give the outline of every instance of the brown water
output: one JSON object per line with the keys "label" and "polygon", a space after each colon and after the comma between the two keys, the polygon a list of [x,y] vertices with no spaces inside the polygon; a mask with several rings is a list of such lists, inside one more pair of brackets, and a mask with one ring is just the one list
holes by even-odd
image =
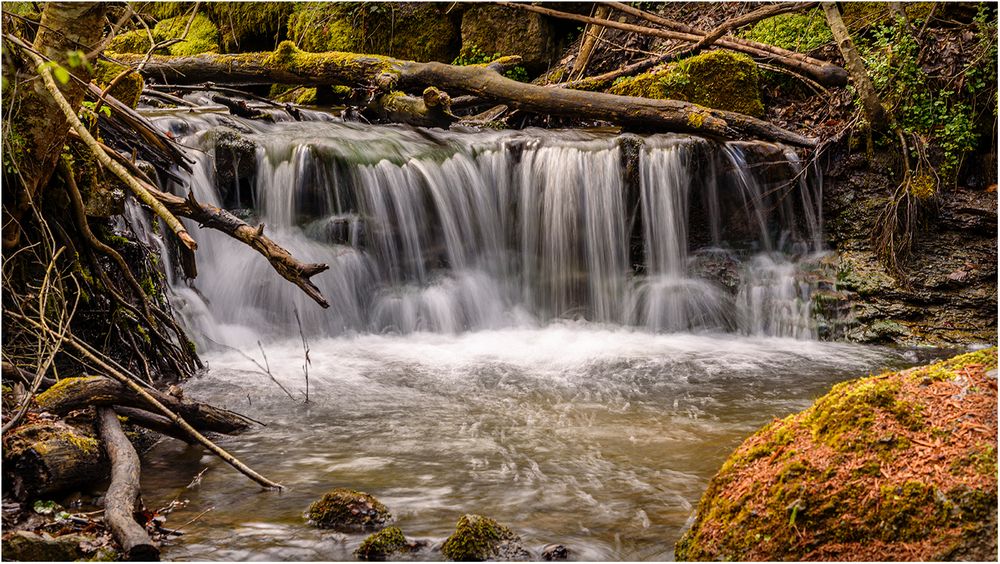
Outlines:
{"label": "brown water", "polygon": [[[187,395],[231,408],[268,423],[240,436],[223,438],[219,443],[260,472],[288,487],[283,493],[265,491],[199,449],[167,438],[145,457],[142,485],[147,506],[160,507],[175,498],[190,500],[188,506],[171,514],[167,526],[177,527],[207,509],[214,507],[163,549],[165,560],[349,560],[363,537],[312,529],[302,516],[310,502],[336,486],[369,491],[388,505],[407,537],[442,542],[463,513],[481,513],[513,527],[536,554],[547,543],[564,543],[579,560],[668,560],[711,476],[740,441],[767,421],[803,409],[836,382],[906,361],[893,351],[851,345],[719,335],[660,335],[588,324],[563,323],[545,328],[487,331],[457,335],[362,336],[311,342],[310,403],[293,402],[251,363],[232,351],[205,354],[210,370],[187,385]],[[264,346],[273,374],[297,397],[304,388],[300,340]],[[200,485],[186,489],[193,476],[208,467]],[[440,559],[440,553],[428,548],[415,559]]]}

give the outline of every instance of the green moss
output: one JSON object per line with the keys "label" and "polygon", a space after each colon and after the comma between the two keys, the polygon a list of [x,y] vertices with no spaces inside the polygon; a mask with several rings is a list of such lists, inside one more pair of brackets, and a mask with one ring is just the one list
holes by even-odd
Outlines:
{"label": "green moss", "polygon": [[[138,105],[139,98],[145,82],[138,72],[128,72],[108,93],[123,103],[133,108]],[[94,82],[103,90],[121,73],[128,68],[108,61],[98,60],[94,66]]]}
{"label": "green moss", "polygon": [[880,490],[880,501],[876,515],[881,535],[885,538],[899,539],[906,542],[919,540],[933,533],[935,528],[945,523],[948,517],[948,508],[940,500],[933,487],[914,481],[908,481],[901,485],[895,486],[883,486]]}
{"label": "green moss", "polygon": [[147,53],[152,45],[149,40],[149,34],[144,30],[135,30],[118,34],[110,41],[106,50],[111,53],[124,53],[143,54]]}
{"label": "green moss", "polygon": [[517,540],[518,536],[510,529],[492,519],[478,515],[469,514],[461,517],[456,526],[456,531],[448,537],[442,547],[442,553],[446,558],[456,561],[482,561],[497,557],[500,551],[499,546],[503,541]]}
{"label": "green moss", "polygon": [[303,3],[298,5],[288,20],[288,37],[304,50],[313,52],[338,51],[379,54],[407,60],[449,62],[457,55],[458,31],[454,23],[444,11],[448,7],[432,3],[374,4],[356,3]]}
{"label": "green moss", "polygon": [[783,14],[762,20],[739,34],[744,38],[803,53],[808,52],[833,41],[832,33],[826,23],[825,17],[821,9],[817,8],[808,12]]}
{"label": "green moss", "polygon": [[[759,73],[756,63],[749,56],[724,50],[716,50],[691,57],[665,68],[634,76],[619,78],[607,91],[612,94],[659,99],[676,99],[715,109],[736,112],[759,117],[763,115],[764,109],[760,96]],[[705,116],[694,114],[688,118],[694,127],[699,127]]]}
{"label": "green moss", "polygon": [[384,560],[389,556],[404,549],[407,545],[407,541],[401,530],[396,527],[389,527],[367,537],[353,554],[362,560]]}
{"label": "green moss", "polygon": [[381,529],[392,520],[392,516],[384,505],[372,496],[366,493],[343,488],[338,488],[327,493],[319,500],[310,505],[307,514],[309,522],[321,528],[327,528],[345,532],[351,532]]}
{"label": "green moss", "polygon": [[228,53],[271,50],[281,40],[287,35],[287,23],[297,4],[289,2],[208,2],[202,4],[208,17],[215,23],[219,30],[221,51]]}
{"label": "green moss", "polygon": [[103,380],[103,377],[93,376],[88,377],[64,378],[58,381],[52,386],[40,394],[36,396],[35,401],[43,410],[62,403],[68,391],[74,391],[81,387],[86,387],[92,383]]}
{"label": "green moss", "polygon": [[998,365],[997,358],[997,347],[992,347],[981,350],[956,356],[941,362],[915,369],[908,372],[908,378],[913,381],[927,383],[935,381],[951,381],[959,376],[958,371],[970,365],[981,365],[987,370],[996,369]]}
{"label": "green moss", "polygon": [[204,14],[197,13],[192,21],[189,16],[181,16],[160,21],[153,29],[153,34],[157,41],[181,38],[190,20],[191,25],[186,36],[183,40],[168,47],[169,53],[175,56],[185,56],[211,52],[219,52],[219,31],[215,24]]}

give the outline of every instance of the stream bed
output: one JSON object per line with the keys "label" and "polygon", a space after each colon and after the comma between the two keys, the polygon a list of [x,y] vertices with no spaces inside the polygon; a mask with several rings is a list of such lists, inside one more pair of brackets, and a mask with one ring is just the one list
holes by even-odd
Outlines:
{"label": "stream bed", "polygon": [[[912,352],[813,341],[720,334],[659,334],[595,323],[564,321],[547,325],[456,334],[360,335],[310,341],[309,404],[304,403],[303,346],[299,337],[263,345],[272,375],[295,397],[294,401],[242,354],[265,361],[252,347],[203,353],[208,371],[187,383],[185,395],[239,411],[267,424],[238,436],[221,438],[220,444],[256,470],[288,487],[283,492],[266,492],[202,450],[166,438],[144,457],[143,490],[147,507],[162,507],[174,499],[190,500],[187,506],[170,514],[167,526],[178,527],[212,507],[164,548],[165,560],[351,560],[364,535],[345,535],[310,527],[303,516],[309,504],[331,488],[347,487],[372,493],[389,507],[406,537],[441,543],[463,513],[482,513],[512,527],[536,556],[547,543],[565,544],[574,560],[669,560],[711,476],[741,440],[768,421],[804,409],[835,382],[918,361]],[[413,559],[441,559],[440,553],[427,548]],[[207,467],[199,486],[186,486]]]}

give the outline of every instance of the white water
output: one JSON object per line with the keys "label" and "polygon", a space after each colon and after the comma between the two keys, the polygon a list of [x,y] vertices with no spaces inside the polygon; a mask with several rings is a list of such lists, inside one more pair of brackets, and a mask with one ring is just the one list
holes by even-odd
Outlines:
{"label": "white water", "polygon": [[[250,221],[265,223],[266,233],[304,262],[326,262],[332,268],[314,279],[332,306],[321,311],[250,249],[210,230],[197,231],[199,278],[188,285],[175,279],[178,309],[202,346],[212,341],[242,346],[295,333],[296,310],[308,335],[429,331],[450,333],[507,327],[538,327],[557,319],[578,319],[642,327],[655,332],[705,330],[769,336],[814,337],[809,286],[801,282],[795,259],[818,250],[820,222],[813,206],[816,199],[792,152],[767,144],[714,144],[692,137],[660,135],[644,138],[638,153],[638,186],[629,186],[620,138],[605,134],[565,131],[459,133],[321,122],[258,124],[241,120],[241,126],[256,128],[244,137],[257,145],[253,193],[226,200],[254,202]],[[214,178],[215,123],[227,117],[160,117],[160,124],[177,132],[195,164],[188,186],[199,200],[221,206],[226,202]],[[735,293],[690,271],[690,210],[697,203],[707,225],[694,226],[711,237],[709,244],[739,265],[740,289]],[[753,170],[771,164],[768,179]]]}
{"label": "white water", "polygon": [[[608,133],[573,131],[440,132],[328,122],[260,124],[216,115],[158,117],[188,148],[195,165],[187,186],[204,203],[252,203],[252,209],[238,211],[304,262],[328,262],[331,268],[314,279],[332,306],[324,311],[273,271],[263,258],[222,234],[190,227],[199,243],[197,280],[185,282],[171,268],[172,302],[196,340],[209,371],[186,385],[188,395],[245,412],[268,424],[221,443],[244,461],[289,487],[284,493],[249,494],[247,482],[199,450],[164,441],[145,463],[147,505],[161,505],[179,496],[192,503],[170,517],[175,526],[214,506],[164,553],[174,559],[345,560],[363,539],[309,528],[301,515],[310,502],[334,486],[367,490],[387,503],[407,536],[441,542],[464,512],[484,513],[514,527],[532,551],[551,541],[568,545],[576,559],[668,559],[708,480],[741,439],[772,418],[802,409],[832,383],[897,361],[889,351],[815,341],[810,287],[798,263],[821,250],[820,196],[791,150],[768,144],[719,144],[685,136],[648,136],[636,147]],[[228,194],[215,185],[214,128],[226,121],[247,129],[256,147],[252,193]],[[305,382],[296,311],[310,345],[309,404],[303,404]],[[214,343],[237,347],[265,365],[296,398],[291,400],[244,356]],[[706,273],[712,264],[731,265],[733,288]],[[211,469],[195,489],[183,487],[205,466]],[[158,242],[138,213],[135,228]],[[439,558],[430,548],[413,558]]]}

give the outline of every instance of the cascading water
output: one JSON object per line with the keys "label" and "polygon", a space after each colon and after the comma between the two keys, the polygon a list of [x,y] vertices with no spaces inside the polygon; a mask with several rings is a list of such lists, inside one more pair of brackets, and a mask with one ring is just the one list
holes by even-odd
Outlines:
{"label": "cascading water", "polygon": [[[228,121],[245,130],[239,142],[253,145],[252,186],[217,186],[214,155],[223,117],[160,117],[160,125],[177,133],[196,165],[188,186],[200,201],[239,208],[302,260],[329,263],[332,269],[314,279],[333,305],[327,312],[316,309],[296,288],[268,271],[269,266],[252,251],[216,233],[201,231],[196,293],[177,281],[179,308],[196,333],[234,345],[258,335],[277,338],[294,328],[296,311],[310,334],[449,332],[545,324],[558,318],[643,327],[654,332],[708,330],[803,338],[811,337],[809,287],[799,282],[791,257],[818,250],[820,224],[815,197],[792,152],[767,144],[718,144],[691,137],[662,135],[641,138],[636,163],[627,163],[622,138],[598,133],[540,131],[476,133],[429,132],[393,127],[371,127],[329,121],[269,124]],[[709,238],[703,248],[728,257],[741,281],[735,291],[693,271],[691,230]],[[706,225],[694,225],[689,218],[696,205]],[[629,179],[628,166],[637,166],[638,174]],[[769,179],[753,169],[767,167]]]}
{"label": "cascading water", "polygon": [[[794,151],[766,143],[719,143],[680,135],[618,135],[596,131],[443,131],[351,124],[303,111],[313,121],[260,123],[212,113],[166,113],[152,118],[185,146],[194,170],[174,192],[227,208],[264,230],[303,262],[326,262],[332,268],[313,278],[332,306],[322,310],[254,251],[220,233],[188,226],[198,241],[198,279],[187,283],[166,263],[175,305],[210,370],[185,385],[190,396],[247,413],[268,424],[223,441],[228,450],[289,489],[246,496],[247,485],[199,450],[164,441],[144,464],[144,493],[153,507],[181,496],[192,501],[170,518],[199,521],[164,553],[171,558],[202,560],[349,560],[363,535],[332,535],[305,525],[301,512],[324,491],[343,486],[369,491],[390,506],[407,536],[430,541],[414,559],[439,559],[433,548],[449,534],[461,513],[482,512],[514,527],[533,551],[550,542],[564,543],[578,560],[667,559],[711,475],[741,438],[771,418],[803,408],[832,382],[893,361],[888,351],[814,341],[809,282],[799,267],[820,248],[819,184],[802,171]],[[166,249],[139,207],[130,214],[133,230]],[[266,353],[267,376],[245,356]],[[206,465],[212,468],[197,487],[185,487]],[[304,399],[306,368],[310,402]]]}

